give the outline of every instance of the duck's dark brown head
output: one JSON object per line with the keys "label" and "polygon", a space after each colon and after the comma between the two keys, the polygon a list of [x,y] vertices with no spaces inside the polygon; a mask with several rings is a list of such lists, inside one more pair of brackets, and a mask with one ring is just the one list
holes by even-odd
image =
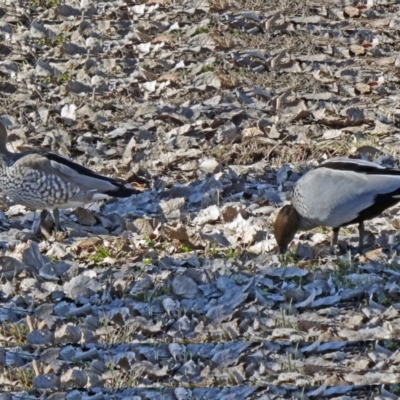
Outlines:
{"label": "duck's dark brown head", "polygon": [[300,222],[300,217],[296,209],[291,205],[285,205],[279,212],[273,226],[275,239],[279,248],[280,253],[284,254],[287,250],[288,246],[294,237],[296,233],[299,228]]}

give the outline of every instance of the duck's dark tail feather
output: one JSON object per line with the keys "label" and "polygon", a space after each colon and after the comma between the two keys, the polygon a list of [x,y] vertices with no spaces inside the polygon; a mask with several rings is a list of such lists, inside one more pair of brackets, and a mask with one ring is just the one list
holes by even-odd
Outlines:
{"label": "duck's dark tail feather", "polygon": [[129,184],[124,184],[113,182],[117,186],[115,190],[111,190],[104,192],[106,194],[113,197],[123,198],[130,197],[130,196],[142,193],[142,192],[136,189],[127,186],[125,186]]}
{"label": "duck's dark tail feather", "polygon": [[355,223],[359,223],[363,221],[372,219],[380,215],[384,211],[400,202],[400,188],[389,193],[376,195],[374,202],[371,206],[361,211],[357,217],[353,220],[345,224],[348,225]]}

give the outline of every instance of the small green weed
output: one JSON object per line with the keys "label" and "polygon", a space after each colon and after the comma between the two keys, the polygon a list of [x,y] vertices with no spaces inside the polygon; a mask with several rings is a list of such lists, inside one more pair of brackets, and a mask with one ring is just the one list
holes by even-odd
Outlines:
{"label": "small green weed", "polygon": [[46,85],[51,84],[52,82],[52,78],[50,77],[45,77],[41,80],[41,84],[42,83]]}
{"label": "small green weed", "polygon": [[215,65],[216,64],[213,63],[203,66],[197,75],[199,75],[207,72],[211,72],[215,70]]}
{"label": "small green weed", "polygon": [[396,384],[394,384],[389,386],[389,391],[394,394],[400,396],[400,385]]}
{"label": "small green weed", "polygon": [[46,37],[37,39],[35,42],[37,45],[42,47],[43,46],[55,47],[67,41],[67,37],[65,35],[61,34],[53,38],[48,38]]}
{"label": "small green weed", "polygon": [[335,271],[333,272],[332,277],[333,281],[337,284],[341,284],[344,287],[353,288],[354,284],[348,281],[347,276],[348,275],[357,271],[357,264],[355,264],[353,260],[350,251],[347,256],[337,258],[336,263],[337,267]]}
{"label": "small green weed", "polygon": [[52,45],[55,46],[57,46],[65,42],[66,42],[67,39],[66,36],[65,36],[61,34],[62,35],[57,35],[52,41]]}
{"label": "small green weed", "polygon": [[378,297],[378,302],[382,305],[388,307],[390,307],[393,303],[393,301],[383,293],[379,293],[377,297]]}
{"label": "small green weed", "polygon": [[208,33],[210,29],[209,25],[206,25],[198,28],[197,29],[194,34],[191,35],[192,37],[200,34],[207,33]]}
{"label": "small green weed", "polygon": [[275,320],[275,324],[277,328],[288,328],[298,330],[298,323],[297,319],[294,319],[292,315],[292,301],[291,299],[287,309],[282,308],[280,309],[281,313],[280,315],[276,315]]}
{"label": "small green weed", "polygon": [[34,371],[30,369],[22,369],[22,368],[15,371],[15,376],[16,380],[20,383],[21,388],[28,389],[33,388],[33,384],[32,381],[35,376]]}
{"label": "small green weed", "polygon": [[146,245],[150,248],[154,249],[156,245],[156,243],[148,237],[147,237],[143,240],[145,240]]}
{"label": "small green weed", "polygon": [[169,34],[171,34],[176,38],[180,37],[181,35],[181,31],[179,30],[173,30],[169,32],[171,33]]}
{"label": "small green weed", "polygon": [[46,45],[47,41],[46,38],[41,38],[37,40],[36,43],[38,46],[42,46]]}
{"label": "small green weed", "polygon": [[106,145],[110,145],[112,144],[112,140],[108,137],[104,137],[103,140]]}
{"label": "small green weed", "polygon": [[229,248],[225,254],[225,258],[228,259],[236,259],[240,257],[240,253],[234,249],[233,248]]}
{"label": "small green weed", "polygon": [[399,350],[399,345],[398,341],[390,340],[385,340],[384,343],[384,347],[393,352]]}
{"label": "small green weed", "polygon": [[180,68],[175,71],[182,77],[186,76],[187,74],[187,70],[184,68]]}
{"label": "small green weed", "polygon": [[92,262],[98,263],[102,262],[105,258],[110,256],[110,253],[103,247],[101,246],[97,248],[95,254],[89,255],[89,260],[94,261]]}
{"label": "small green weed", "polygon": [[57,85],[61,85],[68,82],[72,80],[72,73],[70,72],[66,72],[61,75],[57,77],[52,76],[44,77],[45,78],[41,79],[41,83],[46,85],[53,84]]}
{"label": "small green weed", "polygon": [[48,257],[51,262],[51,263],[56,264],[61,261],[61,259],[57,257],[53,256],[48,256]]}
{"label": "small green weed", "polygon": [[144,258],[143,260],[143,264],[146,266],[148,266],[152,264],[152,260],[149,258]]}
{"label": "small green weed", "polygon": [[280,261],[282,266],[293,265],[294,265],[297,263],[296,252],[292,250],[290,250],[285,253],[285,254],[279,256],[279,261]]}
{"label": "small green weed", "polygon": [[65,72],[67,73],[63,73],[58,79],[58,84],[60,85],[69,82],[72,78],[72,74],[69,72]]}
{"label": "small green weed", "polygon": [[182,252],[187,253],[189,253],[191,249],[189,245],[185,244],[181,246]]}
{"label": "small green weed", "polygon": [[0,335],[1,333],[4,337],[8,335],[12,337],[15,344],[18,345],[22,345],[27,343],[26,336],[29,332],[29,328],[25,325],[21,325],[12,324],[3,326],[0,330]]}
{"label": "small green weed", "polygon": [[218,250],[217,250],[215,246],[213,246],[210,250],[210,252],[211,256],[216,257],[218,257],[220,254]]}

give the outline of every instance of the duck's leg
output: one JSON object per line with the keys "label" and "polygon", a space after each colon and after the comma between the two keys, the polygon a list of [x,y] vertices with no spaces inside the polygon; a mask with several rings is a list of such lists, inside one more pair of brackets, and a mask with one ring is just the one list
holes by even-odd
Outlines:
{"label": "duck's leg", "polygon": [[59,232],[61,230],[60,223],[60,218],[59,209],[57,208],[56,207],[53,211],[54,221],[55,225],[54,230],[55,232]]}
{"label": "duck's leg", "polygon": [[339,233],[340,227],[336,228],[333,228],[332,230],[331,247],[331,253],[335,255],[336,253],[336,247],[338,240]]}
{"label": "duck's leg", "polygon": [[333,233],[331,242],[331,246],[333,247],[337,245],[339,233],[340,227],[336,228],[334,228],[332,229]]}
{"label": "duck's leg", "polygon": [[42,220],[41,218],[37,219],[36,210],[34,212],[34,219],[32,225],[32,230],[35,235],[37,235],[39,234],[41,230],[41,226]]}
{"label": "duck's leg", "polygon": [[48,214],[49,214],[48,210],[45,209],[41,211],[40,216],[40,226],[44,226],[43,225]]}
{"label": "duck's leg", "polygon": [[359,241],[358,250],[360,254],[362,254],[364,241],[364,232],[365,234],[364,221],[360,222],[358,227],[359,233]]}
{"label": "duck's leg", "polygon": [[44,237],[48,240],[50,239],[51,235],[49,231],[48,231],[46,227],[45,222],[46,219],[49,214],[49,211],[45,209],[40,213],[40,231]]}

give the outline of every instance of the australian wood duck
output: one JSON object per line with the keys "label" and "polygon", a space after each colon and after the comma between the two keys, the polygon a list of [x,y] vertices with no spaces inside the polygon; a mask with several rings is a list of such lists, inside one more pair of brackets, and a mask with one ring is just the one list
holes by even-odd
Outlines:
{"label": "australian wood duck", "polygon": [[359,253],[362,251],[364,235],[364,221],[374,218],[387,209],[400,201],[400,170],[396,169],[386,168],[374,163],[361,160],[342,158],[336,158],[323,163],[318,167],[305,174],[295,185],[291,205],[286,205],[280,210],[274,223],[274,234],[281,253],[284,253],[298,230],[309,230],[321,225],[333,228],[332,246],[336,245],[340,228],[352,224],[358,223],[359,235]]}
{"label": "australian wood duck", "polygon": [[60,229],[59,208],[71,208],[78,207],[91,202],[117,197],[127,197],[140,192],[132,188],[123,180],[103,176],[95,172],[55,153],[45,150],[31,150],[20,153],[12,153],[6,148],[7,138],[7,130],[0,120],[0,189],[11,201],[25,206],[34,210],[43,210],[40,217],[45,217],[45,209],[52,209],[54,214],[55,226],[56,231]]}

